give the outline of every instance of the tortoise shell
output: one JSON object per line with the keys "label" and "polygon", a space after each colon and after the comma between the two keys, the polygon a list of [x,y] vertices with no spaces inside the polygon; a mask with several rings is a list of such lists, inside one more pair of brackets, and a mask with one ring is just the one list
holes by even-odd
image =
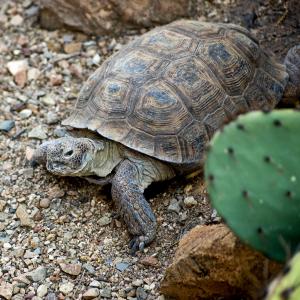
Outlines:
{"label": "tortoise shell", "polygon": [[273,108],[282,98],[288,78],[284,65],[276,63],[274,59],[260,48],[255,38],[244,28],[230,24],[217,24],[186,20],[180,20],[155,29],[137,38],[108,59],[89,78],[81,90],[74,111],[62,124],[78,128],[86,128],[97,132],[104,137],[118,142],[130,148],[167,162],[188,164],[199,162],[203,157],[204,146],[218,128],[241,113],[252,110]]}

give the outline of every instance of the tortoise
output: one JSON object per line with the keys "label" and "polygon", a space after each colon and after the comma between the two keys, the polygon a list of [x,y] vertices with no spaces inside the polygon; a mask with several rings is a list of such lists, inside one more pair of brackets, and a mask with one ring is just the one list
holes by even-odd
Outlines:
{"label": "tortoise", "polygon": [[281,100],[297,99],[300,95],[300,45],[290,49],[283,63],[277,62],[274,57],[262,49],[255,38],[248,30],[234,24],[208,23],[190,20],[180,20],[154,29],[138,37],[109,58],[90,76],[80,91],[75,108],[70,115],[62,124],[70,128],[70,135],[43,143],[36,149],[33,160],[39,163],[45,163],[48,171],[61,176],[81,176],[92,181],[97,175],[101,184],[111,183],[112,198],[129,231],[133,237],[130,243],[131,251],[141,250],[155,238],[157,222],[149,204],[144,198],[144,191],[152,182],[170,179],[179,174],[190,172],[200,168],[203,162],[205,146],[217,129],[240,114],[252,110],[271,109]]}

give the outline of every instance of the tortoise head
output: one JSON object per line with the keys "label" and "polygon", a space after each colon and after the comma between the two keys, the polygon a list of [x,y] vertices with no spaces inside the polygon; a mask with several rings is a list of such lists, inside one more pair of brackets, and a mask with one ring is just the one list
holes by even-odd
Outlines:
{"label": "tortoise head", "polygon": [[38,147],[35,152],[32,159],[32,163],[46,163],[46,167],[49,172],[62,176],[81,176],[90,175],[90,164],[95,157],[96,152],[104,148],[104,144],[100,141],[94,141],[88,138],[63,137],[63,138],[56,139],[51,141],[45,142]]}

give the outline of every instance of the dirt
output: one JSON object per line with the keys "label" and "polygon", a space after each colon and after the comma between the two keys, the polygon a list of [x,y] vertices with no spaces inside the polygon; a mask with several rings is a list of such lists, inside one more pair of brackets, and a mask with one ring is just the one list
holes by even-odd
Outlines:
{"label": "dirt", "polygon": [[[8,284],[14,299],[69,299],[80,299],[87,290],[94,287],[104,297],[118,299],[164,299],[159,293],[159,283],[174,254],[179,239],[188,230],[198,224],[219,223],[219,219],[210,207],[201,173],[192,179],[178,178],[166,183],[153,185],[146,193],[159,223],[157,238],[144,252],[131,257],[128,250],[129,236],[123,223],[114,214],[114,208],[109,191],[76,178],[58,178],[48,173],[42,167],[32,168],[28,162],[32,150],[43,140],[59,136],[64,132],[59,123],[73,106],[82,83],[107,57],[145,30],[131,31],[117,38],[105,36],[93,37],[64,30],[50,32],[40,29],[37,16],[32,13],[35,3],[29,0],[7,1],[2,2],[0,9],[0,123],[5,120],[14,121],[14,127],[7,132],[0,131],[0,287]],[[263,47],[272,50],[281,61],[290,47],[300,43],[300,9],[296,1],[199,1],[195,20],[230,22],[246,26],[255,34]],[[23,72],[14,77],[6,68],[7,62],[26,59],[31,78]],[[44,266],[47,272],[42,280],[23,279],[25,274]],[[82,266],[79,275],[70,275],[61,270],[61,262]],[[25,206],[25,213],[32,221],[32,227],[24,226],[16,212],[20,205]],[[198,203],[190,209],[184,205],[184,200],[191,195]],[[140,263],[151,256],[155,258],[150,266]],[[32,129],[36,129],[39,139],[33,138]],[[177,213],[169,207],[172,203],[177,205]],[[66,293],[66,284],[71,288]]]}

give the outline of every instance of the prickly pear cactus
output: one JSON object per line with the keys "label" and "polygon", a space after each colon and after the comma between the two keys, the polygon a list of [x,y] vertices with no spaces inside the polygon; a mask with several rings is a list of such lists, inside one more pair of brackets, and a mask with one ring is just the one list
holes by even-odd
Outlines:
{"label": "prickly pear cactus", "polygon": [[268,294],[266,300],[300,300],[300,251],[294,255],[294,256],[290,262],[286,266],[283,271],[270,285],[268,289]]}
{"label": "prickly pear cactus", "polygon": [[241,116],[235,121],[225,126],[223,130],[216,133],[211,142],[211,146],[208,151],[205,167],[205,176],[207,181],[209,194],[213,205],[232,230],[244,241],[273,259],[284,262],[289,253],[295,249],[300,240],[300,112],[291,110],[279,110],[268,113],[254,112]]}

